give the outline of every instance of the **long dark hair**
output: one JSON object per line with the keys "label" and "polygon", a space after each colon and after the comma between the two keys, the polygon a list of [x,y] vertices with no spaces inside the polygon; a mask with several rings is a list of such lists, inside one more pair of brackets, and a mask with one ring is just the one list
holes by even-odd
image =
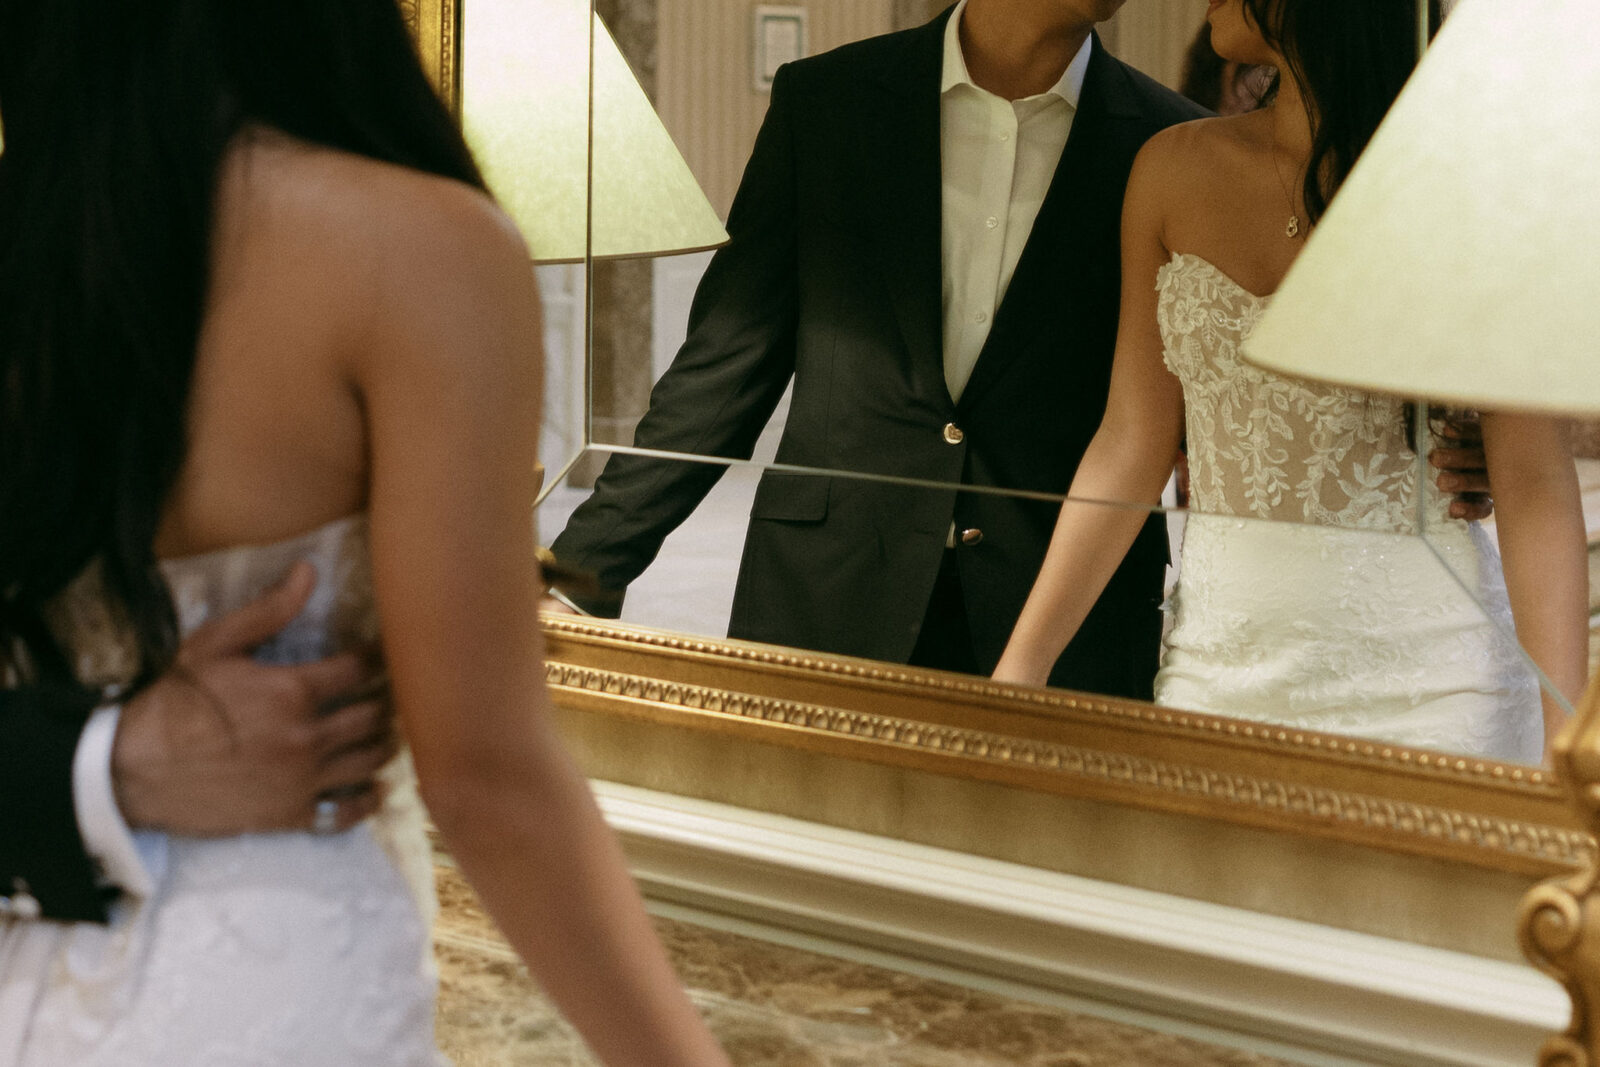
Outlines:
{"label": "long dark hair", "polygon": [[46,606],[77,574],[99,559],[112,606],[137,640],[143,682],[170,664],[178,641],[173,606],[154,559],[153,544],[162,509],[186,454],[185,419],[208,279],[215,190],[222,159],[243,130],[267,126],[307,141],[484,186],[460,132],[424,77],[395,0],[0,0],[0,113],[6,142],[0,158],[0,667],[43,681],[73,682],[70,663],[43,621]]}
{"label": "long dark hair", "polygon": [[[1287,72],[1301,92],[1313,132],[1313,145],[1303,191],[1310,222],[1319,220],[1413,70],[1417,60],[1417,9],[1410,0],[1244,0],[1246,11],[1269,45],[1286,58]],[[1439,0],[1429,0],[1431,28],[1436,32],[1441,18]],[[1268,97],[1276,94],[1276,82]]]}

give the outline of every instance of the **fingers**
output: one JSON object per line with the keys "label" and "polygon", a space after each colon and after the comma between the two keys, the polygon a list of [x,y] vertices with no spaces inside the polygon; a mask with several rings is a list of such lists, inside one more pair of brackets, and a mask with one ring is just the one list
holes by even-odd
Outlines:
{"label": "fingers", "polygon": [[383,801],[383,794],[380,789],[369,787],[358,791],[319,795],[308,808],[303,819],[302,828],[324,833],[318,826],[317,806],[326,801],[332,801],[337,807],[332,832],[341,832],[349,829],[376,813]]}
{"label": "fingers", "polygon": [[1486,455],[1481,447],[1451,447],[1441,446],[1433,450],[1429,456],[1429,463],[1436,468],[1453,471],[1474,471],[1483,470],[1486,466]]}
{"label": "fingers", "polygon": [[1482,423],[1476,413],[1451,415],[1435,424],[1435,432],[1437,436],[1450,440],[1466,442],[1482,442]]}
{"label": "fingers", "polygon": [[1451,471],[1440,474],[1435,481],[1441,490],[1449,494],[1487,496],[1490,492],[1490,483],[1486,472],[1478,471]]}
{"label": "fingers", "polygon": [[318,794],[341,795],[373,788],[377,772],[394,757],[398,745],[391,738],[378,743],[356,748],[348,748],[324,764],[315,781]]}
{"label": "fingers", "polygon": [[324,760],[330,760],[348,750],[383,745],[392,754],[398,744],[398,736],[389,707],[384,702],[373,700],[344,706],[328,714],[318,725],[316,748]]}
{"label": "fingers", "polygon": [[246,605],[200,627],[183,642],[179,654],[192,661],[246,653],[277,634],[302,611],[315,585],[315,568],[302,560],[296,563],[280,582]]}
{"label": "fingers", "polygon": [[1481,521],[1489,518],[1493,511],[1491,498],[1481,494],[1468,494],[1453,501],[1450,506],[1449,513],[1452,518],[1463,519],[1469,521]]}
{"label": "fingers", "polygon": [[320,710],[326,711],[367,695],[365,691],[370,684],[379,679],[369,658],[361,653],[347,652],[321,660],[283,669],[293,672],[303,687],[311,703]]}

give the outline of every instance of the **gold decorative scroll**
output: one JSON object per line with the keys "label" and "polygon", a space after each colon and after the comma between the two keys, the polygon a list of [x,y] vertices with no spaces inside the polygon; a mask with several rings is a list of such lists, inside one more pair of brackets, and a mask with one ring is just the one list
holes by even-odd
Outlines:
{"label": "gold decorative scroll", "polygon": [[451,112],[459,118],[461,93],[460,36],[461,0],[398,0],[402,15],[416,42],[424,70]]}

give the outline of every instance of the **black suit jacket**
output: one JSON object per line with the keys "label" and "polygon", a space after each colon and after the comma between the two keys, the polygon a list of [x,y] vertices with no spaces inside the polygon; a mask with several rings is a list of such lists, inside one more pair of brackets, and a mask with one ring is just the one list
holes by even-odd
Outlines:
{"label": "black suit jacket", "polygon": [[[692,305],[687,342],[655,388],[634,442],[641,447],[746,458],[792,376],[795,391],[776,459],[782,463],[1064,494],[1105,409],[1120,297],[1119,215],[1135,152],[1158,129],[1205,113],[1109,56],[1096,40],[1069,142],[960,403],[948,396],[942,356],[940,86],[947,13],[924,27],[862,41],[779,69],[769,109],[728,220],[731,242],[714,256]],[[912,489],[856,480],[767,472],[756,491],[729,629],[730,636],[898,662],[912,654],[952,526],[983,531],[982,543],[959,549],[961,579],[980,668],[993,668],[1037,574],[1058,512],[1057,505],[946,489]],[[605,588],[622,590],[652,561],[664,537],[692,511],[722,472],[719,467],[613,455],[595,489],[552,546],[563,560],[597,572]],[[1158,658],[1160,592],[1167,552],[1162,524],[1150,522],[1052,675],[1052,684],[1148,699]]]}
{"label": "black suit jacket", "polygon": [[81,690],[27,689],[0,691],[0,798],[0,895],[9,896],[23,887],[40,902],[44,917],[62,920],[105,921],[107,896],[97,883],[95,867],[85,851],[76,820],[72,783],[72,766],[77,744],[95,699]]}

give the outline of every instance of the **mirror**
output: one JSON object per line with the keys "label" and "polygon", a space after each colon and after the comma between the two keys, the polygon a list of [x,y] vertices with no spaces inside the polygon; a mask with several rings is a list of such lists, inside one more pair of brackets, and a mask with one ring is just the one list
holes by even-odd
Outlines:
{"label": "mirror", "polygon": [[[1454,912],[1463,886],[1479,875],[1500,887],[1480,899],[1513,899],[1528,878],[1570,869],[1593,848],[1544,773],[1527,767],[1055,689],[1021,689],[886,663],[721,640],[761,468],[736,465],[631,590],[625,616],[645,626],[549,615],[550,682],[590,772],[604,778],[1062,871],[1511,958],[1497,920],[1420,935],[1422,911]],[[580,408],[585,443],[620,438],[643,409],[644,390],[677,348],[664,308],[685,306],[706,256],[640,262],[595,262],[572,313],[596,352],[592,368],[563,370],[596,399]],[[1421,907],[1332,917],[1308,898],[1330,896],[1313,888],[1296,899],[1289,867],[1316,855],[1329,855],[1394,889],[1397,901],[1430,870],[1449,881]],[[1161,0],[1132,0],[1102,36],[1124,58],[1182,53],[1161,17],[1181,6]],[[551,540],[602,466],[607,449],[590,447],[571,465],[551,460],[540,530]],[[676,31],[664,18],[672,4],[601,4],[626,55],[650,57]],[[1228,866],[1235,851],[1213,850],[1218,831],[1287,855],[1273,875],[1221,888],[1203,876]],[[1098,825],[1105,819],[1127,827],[1146,848],[1078,853],[1058,849],[1053,827]],[[746,11],[698,41],[728,56],[751,55]],[[657,60],[635,64],[663,112],[673,122]],[[927,18],[919,1],[888,4],[891,26]],[[832,32],[815,6],[807,28],[811,52]],[[852,492],[904,498],[910,486],[852,487]],[[1364,532],[1380,556],[1396,536]],[[794,480],[862,479],[784,470]],[[629,374],[648,351],[656,363],[650,375]],[[777,444],[770,432],[755,454],[772,460]],[[434,52],[447,57],[456,43],[445,33]],[[911,495],[950,494],[948,487],[924,485]],[[987,822],[1001,796],[1007,820]],[[720,517],[717,537],[698,523]],[[424,22],[439,3],[424,0]],[[820,772],[831,787],[814,789]]]}
{"label": "mirror", "polygon": [[[1531,680],[1508,634],[1494,623],[1428,542],[1407,533],[1323,527],[1156,509],[1148,515],[1133,565],[1124,565],[1050,676],[1049,685],[1105,697],[1151,700],[1162,706],[1384,741],[1392,744],[1537,765],[1544,737],[1528,691]],[[947,487],[877,482],[830,473],[741,464],[726,471],[698,509],[669,535],[619,607],[622,621],[656,629],[977,674],[991,670],[1028,593],[1029,579],[1016,579],[1015,556],[1035,557],[1054,525],[1060,501],[991,493],[960,505],[973,519],[949,547],[933,525],[913,539],[900,533],[909,515],[948,513]],[[633,567],[620,547],[651,518],[606,509],[603,520],[614,533],[567,557],[584,567]],[[566,529],[566,545],[580,545],[592,529],[568,520],[590,491],[564,484],[551,490],[538,511],[540,530]],[[722,472],[703,461],[648,459],[650,478],[700,480]],[[823,520],[853,516],[853,537],[828,538]],[[1127,506],[1077,501],[1068,509],[1127,514]],[[1167,539],[1182,552],[1164,568]],[[939,621],[950,614],[964,621],[954,632]]]}
{"label": "mirror", "polygon": [[[653,491],[635,490],[580,511],[574,527],[567,524],[611,450],[598,446],[585,453],[552,493],[541,513],[541,527],[561,556],[578,566],[596,568],[609,591],[633,581],[624,620],[713,637],[725,636],[896,662],[968,669],[962,657],[920,658],[916,634],[923,616],[906,605],[936,585],[941,542],[960,559],[1005,558],[1005,565],[961,579],[967,597],[1005,602],[973,625],[979,652],[969,668],[985,675],[994,665],[1049,535],[1054,507],[1039,500],[1011,504],[1011,513],[1028,515],[1023,536],[1014,527],[963,521],[959,502],[976,496],[939,490],[934,484],[951,477],[1058,497],[1069,465],[1038,458],[1079,455],[1097,422],[1093,412],[1066,417],[1053,400],[1072,388],[1058,379],[1028,379],[1021,363],[1005,364],[1000,378],[986,378],[980,357],[967,384],[1011,390],[993,411],[961,426],[955,420],[960,407],[951,405],[952,385],[935,361],[925,361],[920,371],[901,372],[899,383],[861,381],[837,385],[840,392],[854,398],[844,409],[831,407],[832,380],[813,386],[820,373],[809,376],[796,393],[784,368],[771,377],[750,370],[749,362],[729,368],[725,341],[706,342],[706,329],[750,332],[759,316],[720,321],[718,308],[736,301],[717,287],[742,285],[754,268],[743,260],[726,260],[721,279],[714,273],[701,301],[701,340],[690,343],[684,361],[688,369],[667,381],[680,382],[686,373],[719,378],[721,391],[669,384],[657,398],[656,429],[642,438],[668,451],[695,452],[704,440],[720,441],[708,450],[752,457],[755,464],[780,463],[784,469],[760,480],[754,468],[740,463],[718,484],[722,463],[647,459],[623,446],[611,460],[614,483],[654,483]],[[1252,381],[1259,402],[1244,428],[1205,415],[1217,402],[1202,391],[1238,389],[1198,366],[1198,379],[1191,384],[1188,448],[1202,472],[1190,503],[1195,511],[1214,513],[1195,525],[1215,549],[1249,537],[1261,560],[1231,544],[1228,558],[1247,561],[1240,568],[1300,569],[1299,602],[1282,623],[1307,634],[1339,621],[1324,601],[1336,595],[1350,611],[1351,581],[1324,565],[1331,552],[1368,560],[1408,559],[1400,571],[1406,583],[1373,575],[1363,608],[1371,616],[1396,617],[1405,613],[1409,594],[1447,584],[1446,599],[1461,594],[1435,558],[1403,544],[1414,527],[1408,514],[1424,471],[1409,449],[1406,405],[1401,400],[1353,402],[1347,391],[1301,387],[1296,391]],[[650,5],[599,4],[624,52],[632,45],[639,84],[654,87],[664,123],[675,131],[719,211],[732,201],[743,156],[761,123],[770,84],[733,75],[743,71],[743,58],[723,62],[739,69],[705,72],[706,58],[697,50],[747,24],[749,13],[739,6],[662,2]],[[689,330],[689,308],[711,256],[703,253],[637,262],[594,262],[591,271],[594,322],[589,427],[594,442],[631,438],[633,418],[613,403],[627,393],[639,411],[645,403],[641,383],[647,373],[640,352],[647,345],[651,354],[648,375],[659,375],[672,361]],[[875,580],[896,573],[900,592],[891,614],[856,601],[828,625],[792,618],[763,622],[760,612],[738,611],[733,602],[739,558],[747,553],[740,531],[746,515],[754,515],[750,530],[794,529],[807,523],[835,522],[850,509],[839,497],[862,502],[860,510],[875,519],[851,526],[855,536],[878,539],[878,565],[870,571]],[[1228,316],[1245,325],[1264,303],[1203,259],[1183,257],[1163,271],[1163,286],[1169,291],[1164,340],[1174,359],[1201,349],[1220,300]],[[819,3],[801,13],[758,11],[755,25],[777,34],[770,41],[758,34],[759,47],[818,50],[832,41],[830,35],[859,36],[883,31],[883,21],[898,18],[920,23],[921,13],[887,3],[835,9]],[[1149,607],[1161,597],[1156,584],[1169,551],[1162,545],[1160,523],[1153,520],[1134,548],[1139,591],[1119,595],[1149,620],[1105,645],[1088,638],[1077,646],[1080,661],[1099,664],[1116,658],[1091,649],[1141,647],[1139,655],[1121,657],[1153,664],[1160,618]],[[1204,12],[1193,9],[1176,16],[1171,8],[1134,3],[1104,35],[1144,49],[1154,61],[1172,63],[1149,43],[1164,40],[1168,54],[1186,49]],[[850,362],[851,336],[869,328],[861,324],[907,297],[904,291],[875,291],[866,283],[848,286],[856,295],[838,295],[816,343],[832,353],[830,365]],[[1539,748],[1524,737],[1487,744],[1475,730],[1418,732],[1368,727],[1376,738],[1522,762],[1538,762]],[[1104,695],[1149,698],[1152,666],[1112,670],[1056,670],[1051,679],[1058,685]],[[1296,678],[1305,678],[1310,647],[1329,655],[1337,643],[1327,640],[1300,650],[1301,660],[1277,664],[1279,690],[1263,694],[1253,717],[1270,718],[1272,701],[1287,703]],[[1334,716],[1302,712],[1278,711],[1278,722],[1350,731],[1361,728]],[[813,562],[861,555],[861,548],[845,539],[811,539]],[[1186,697],[1169,697],[1187,709],[1244,715],[1218,695],[1191,691]],[[1481,616],[1456,620],[1457,629],[1483,631],[1470,637],[1486,650],[1504,645]],[[1029,344],[1086,334],[1082,324],[1054,318]],[[866,470],[888,479],[909,469],[924,483],[920,490],[856,479],[849,472]],[[938,347],[936,279],[929,276],[917,314],[933,313],[935,327],[921,332]],[[1192,621],[1175,632],[1192,650],[1215,638],[1202,632],[1218,622],[1201,625]],[[732,429],[703,412],[725,412],[731,403],[759,410],[753,421],[741,415]],[[767,549],[753,543],[745,562],[753,564],[752,589],[759,588]],[[1343,649],[1351,658],[1370,665],[1379,642],[1364,640]],[[639,573],[655,550],[655,542],[686,515],[688,524],[669,536],[665,555]],[[791,560],[785,566],[788,581],[814,587],[820,582]],[[1314,525],[1303,546],[1292,546],[1295,536],[1277,529],[1298,521]],[[896,390],[907,381],[930,387],[934,400],[915,400]],[[606,546],[597,530],[629,529],[627,547]],[[886,328],[900,345],[908,331],[903,307]],[[1031,251],[1017,265],[1025,284],[1030,271],[1045,272]],[[871,255],[829,246],[825,254],[840,262]],[[1171,522],[1171,555],[1179,554],[1181,519]],[[1115,227],[1100,236],[1110,242],[1098,258],[1115,258]],[[585,608],[611,614],[606,597],[582,602]],[[1411,649],[1416,665],[1436,657],[1427,646]],[[1393,662],[1404,639],[1387,643],[1383,663]],[[1176,603],[1193,605],[1205,599],[1194,588]],[[570,406],[572,394],[551,390],[552,401]],[[1003,448],[983,451],[979,440],[1004,440]],[[988,539],[981,548],[960,543],[968,535]],[[1115,280],[1101,301],[1108,308],[1115,304]],[[810,465],[828,472],[807,478],[797,469]],[[653,52],[638,43],[653,32],[658,46]],[[1051,311],[1071,312],[1070,301],[1053,301]],[[843,175],[831,175],[839,189],[853,187]],[[997,583],[1008,588],[1004,598],[989,593]],[[764,599],[777,599],[778,587],[769,585]],[[690,80],[678,70],[693,66],[697,74]],[[698,510],[685,506],[709,492]],[[1242,469],[1249,473],[1241,479],[1222,474]],[[1096,132],[1091,108],[1084,128]],[[596,192],[597,202],[623,194]],[[985,496],[993,515],[999,496]],[[699,579],[692,578],[691,560],[701,567]],[[1321,541],[1326,537],[1341,542],[1336,549]],[[844,585],[860,598],[860,584]],[[917,279],[916,269],[908,265],[903,273]],[[1364,691],[1350,687],[1341,700]],[[1080,247],[1079,259],[1097,259]],[[797,598],[790,597],[789,612],[797,611]],[[1335,443],[1319,449],[1319,436]],[[999,319],[992,328],[1007,336]],[[745,600],[763,600],[753,591]],[[1140,18],[1147,32],[1137,35]]]}
{"label": "mirror", "polygon": [[[1480,524],[1452,523],[1435,507],[1424,528],[1427,545],[1501,635],[1499,645],[1517,649],[1517,658],[1500,666],[1507,683],[1523,690],[1522,705],[1541,702],[1546,720],[1554,729],[1568,720],[1586,682],[1600,663],[1600,587],[1594,580],[1600,569],[1600,440],[1593,425],[1561,419],[1534,420],[1487,429],[1491,468],[1498,473],[1501,487],[1494,516]],[[1554,484],[1553,496],[1528,497],[1524,486]],[[1540,433],[1549,433],[1549,446],[1538,453],[1524,451]],[[1506,454],[1504,459],[1494,451],[1497,443]]]}

